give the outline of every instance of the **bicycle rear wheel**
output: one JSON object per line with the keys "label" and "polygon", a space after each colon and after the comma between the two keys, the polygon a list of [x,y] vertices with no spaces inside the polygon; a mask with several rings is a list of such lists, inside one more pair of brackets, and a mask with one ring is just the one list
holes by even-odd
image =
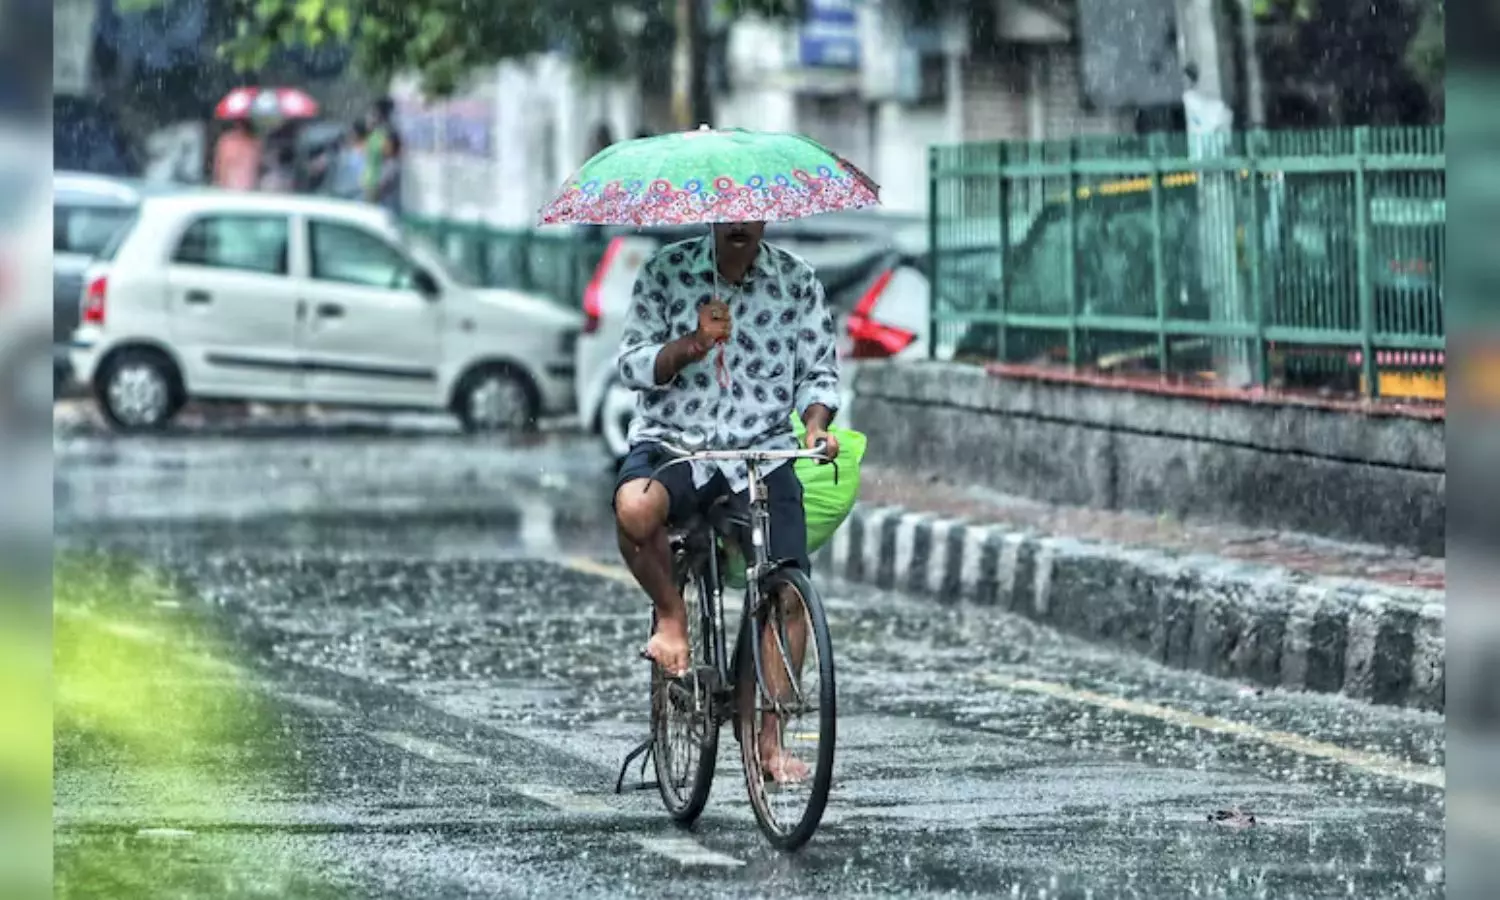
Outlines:
{"label": "bicycle rear wheel", "polygon": [[713,715],[712,678],[707,676],[714,668],[711,632],[703,614],[706,579],[705,573],[698,571],[678,580],[687,608],[689,647],[694,670],[679,678],[669,678],[660,666],[652,665],[652,726],[655,743],[653,755],[659,793],[668,812],[676,820],[685,824],[695,821],[706,806],[715,772],[718,747],[718,727]]}
{"label": "bicycle rear wheel", "polygon": [[[749,798],[760,828],[774,846],[786,852],[798,849],[814,835],[825,810],[831,786],[836,736],[836,691],[830,632],[821,598],[806,574],[796,569],[784,569],[773,574],[762,587],[764,600],[740,637],[739,670],[737,674],[740,748]],[[777,771],[766,772],[762,750],[773,747],[784,761],[787,756],[809,767],[804,779],[791,780],[785,764]],[[803,644],[802,666],[793,666],[798,642]]]}

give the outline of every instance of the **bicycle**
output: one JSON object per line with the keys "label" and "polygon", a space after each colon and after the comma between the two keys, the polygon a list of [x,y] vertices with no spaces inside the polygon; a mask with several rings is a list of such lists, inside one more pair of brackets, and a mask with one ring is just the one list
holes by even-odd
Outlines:
{"label": "bicycle", "polygon": [[[807,450],[755,451],[695,450],[663,443],[663,450],[674,458],[656,469],[655,476],[670,466],[695,461],[745,461],[749,472],[747,514],[729,509],[729,497],[721,497],[670,535],[674,575],[688,605],[690,672],[672,678],[653,663],[651,683],[651,736],[625,757],[615,789],[620,793],[628,767],[638,757],[654,758],[657,789],[669,814],[681,824],[692,824],[705,808],[716,769],[719,731],[725,721],[733,721],[751,805],[760,828],[772,845],[783,851],[797,850],[813,836],[825,810],[831,785],[836,726],[836,695],[830,633],[822,600],[806,573],[788,561],[769,559],[770,511],[759,467],[770,461],[813,459],[835,465],[819,447]],[[776,714],[777,740],[784,753],[788,732],[803,742],[811,735],[787,729],[789,719],[809,713],[816,718],[818,744],[809,782],[769,785],[759,756],[760,742],[767,712]],[[726,654],[724,552],[729,541],[744,546],[747,534],[749,547],[743,603],[733,655]],[[803,615],[803,649],[816,655],[817,688],[809,692],[802,680],[812,661],[804,657],[800,671],[793,670],[787,614]],[[773,807],[777,799],[798,797],[806,783],[805,804],[792,820],[784,822]],[[767,678],[771,671],[786,675],[786,688],[774,691]],[[652,786],[643,780],[647,759],[641,759],[642,787]]]}

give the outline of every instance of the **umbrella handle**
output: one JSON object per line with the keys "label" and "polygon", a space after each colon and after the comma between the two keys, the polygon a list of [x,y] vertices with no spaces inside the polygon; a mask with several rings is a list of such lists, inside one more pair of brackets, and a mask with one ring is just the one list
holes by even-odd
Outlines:
{"label": "umbrella handle", "polygon": [[730,387],[732,380],[727,366],[726,357],[726,352],[724,347],[721,343],[718,348],[715,365],[717,382],[721,388],[726,389]]}

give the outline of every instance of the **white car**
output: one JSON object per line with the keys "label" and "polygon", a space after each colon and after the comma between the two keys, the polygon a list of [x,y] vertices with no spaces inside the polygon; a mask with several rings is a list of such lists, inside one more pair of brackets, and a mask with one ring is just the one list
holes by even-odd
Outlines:
{"label": "white car", "polygon": [[[924,220],[876,213],[828,215],[799,222],[771,224],[765,238],[806,259],[816,269],[844,333],[841,349],[846,408],[853,368],[860,360],[876,358],[927,358],[930,315],[928,282],[921,266],[926,234]],[[704,233],[704,228],[622,233],[610,238],[583,296],[584,326],[577,348],[579,413],[582,427],[602,438],[609,453],[620,459],[628,450],[627,431],[635,409],[635,393],[619,383],[614,366],[635,279],[647,259],[664,244]]]}
{"label": "white car", "polygon": [[97,253],[108,244],[114,233],[131,220],[147,187],[135,181],[85,173],[58,171],[53,174],[53,218],[53,324],[55,385],[60,393],[69,379],[71,337],[79,324],[80,302],[84,275]]}
{"label": "white car", "polygon": [[197,191],[143,198],[133,223],[120,230],[85,274],[80,324],[72,338],[71,362],[78,381],[91,386],[105,416],[119,429],[160,429],[190,398],[452,411],[470,431],[525,427],[542,416],[575,411],[573,352],[582,316],[524,292],[475,287],[422,238],[405,230],[395,217],[373,205],[306,196]]}

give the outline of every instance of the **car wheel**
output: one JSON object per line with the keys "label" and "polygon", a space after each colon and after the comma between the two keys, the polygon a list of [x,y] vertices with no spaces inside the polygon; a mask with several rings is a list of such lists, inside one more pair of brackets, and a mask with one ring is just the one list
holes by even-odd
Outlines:
{"label": "car wheel", "polygon": [[471,373],[463,379],[455,399],[456,411],[465,429],[471,432],[516,431],[535,427],[539,409],[539,399],[535,390],[524,374],[512,368],[501,366],[488,366]]}
{"label": "car wheel", "polygon": [[622,459],[629,451],[629,428],[635,414],[635,393],[618,383],[610,385],[605,394],[600,413],[600,431],[610,455],[617,460]]}
{"label": "car wheel", "polygon": [[114,427],[126,431],[147,431],[161,429],[175,416],[183,402],[180,377],[173,363],[163,353],[147,350],[125,350],[109,360],[97,381],[97,399],[105,416]]}

